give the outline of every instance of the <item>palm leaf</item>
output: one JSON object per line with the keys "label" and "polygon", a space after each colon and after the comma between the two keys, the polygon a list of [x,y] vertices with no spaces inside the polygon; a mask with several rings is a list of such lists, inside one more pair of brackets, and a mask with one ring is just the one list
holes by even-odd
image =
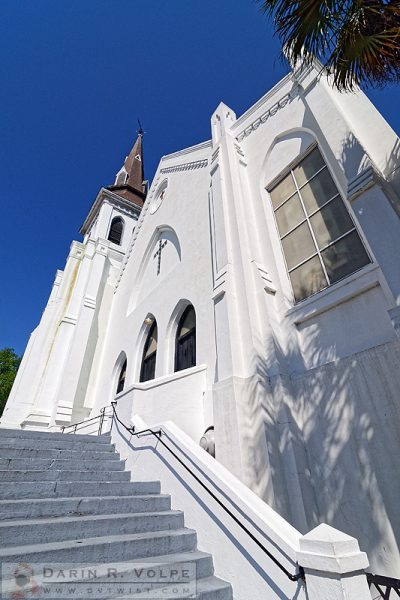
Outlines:
{"label": "palm leaf", "polygon": [[270,17],[274,19],[275,33],[279,36],[289,62],[308,64],[316,57],[325,65],[328,73],[332,74],[334,84],[339,90],[350,89],[362,84],[383,85],[386,81],[400,81],[400,1],[365,0],[262,0],[262,10]]}

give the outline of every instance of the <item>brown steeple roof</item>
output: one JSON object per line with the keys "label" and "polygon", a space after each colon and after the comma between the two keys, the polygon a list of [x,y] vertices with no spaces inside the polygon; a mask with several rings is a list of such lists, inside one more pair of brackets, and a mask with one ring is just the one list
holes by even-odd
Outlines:
{"label": "brown steeple roof", "polygon": [[107,187],[111,191],[141,207],[142,207],[147,194],[146,184],[144,180],[144,169],[143,158],[142,137],[144,132],[140,129],[135,143],[131,151],[125,160],[124,165],[117,175],[115,184]]}

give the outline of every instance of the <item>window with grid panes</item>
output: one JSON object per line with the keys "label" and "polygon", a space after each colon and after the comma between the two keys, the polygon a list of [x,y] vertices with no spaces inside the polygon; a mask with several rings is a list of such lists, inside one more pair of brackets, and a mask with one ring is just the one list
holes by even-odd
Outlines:
{"label": "window with grid panes", "polygon": [[314,147],[279,183],[269,190],[288,271],[296,302],[300,301],[321,290],[365,266],[370,260],[359,235],[318,148]]}

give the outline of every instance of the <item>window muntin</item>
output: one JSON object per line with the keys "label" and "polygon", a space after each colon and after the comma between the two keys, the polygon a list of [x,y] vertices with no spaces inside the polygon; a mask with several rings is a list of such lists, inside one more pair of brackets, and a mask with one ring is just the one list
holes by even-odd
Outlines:
{"label": "window muntin", "polygon": [[296,302],[300,301],[358,270],[370,262],[368,255],[351,218],[318,148],[314,147],[279,183],[269,190],[290,279]]}

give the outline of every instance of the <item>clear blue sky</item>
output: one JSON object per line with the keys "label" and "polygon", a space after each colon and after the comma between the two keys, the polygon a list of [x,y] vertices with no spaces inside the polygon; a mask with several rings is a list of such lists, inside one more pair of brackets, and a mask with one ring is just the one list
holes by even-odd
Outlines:
{"label": "clear blue sky", "polygon": [[[135,137],[139,115],[147,133],[144,140],[146,177],[151,179],[162,155],[210,138],[210,115],[221,100],[240,114],[262,95],[287,72],[279,57],[279,46],[272,36],[272,29],[260,12],[255,0],[45,0],[0,0],[0,125],[1,235],[0,347],[11,346],[22,354],[30,332],[38,323],[49,293],[56,269],[63,268],[71,240],[80,238],[79,229],[100,187],[112,183]],[[399,88],[391,87],[381,91],[372,91],[369,95],[395,130],[400,131]]]}

